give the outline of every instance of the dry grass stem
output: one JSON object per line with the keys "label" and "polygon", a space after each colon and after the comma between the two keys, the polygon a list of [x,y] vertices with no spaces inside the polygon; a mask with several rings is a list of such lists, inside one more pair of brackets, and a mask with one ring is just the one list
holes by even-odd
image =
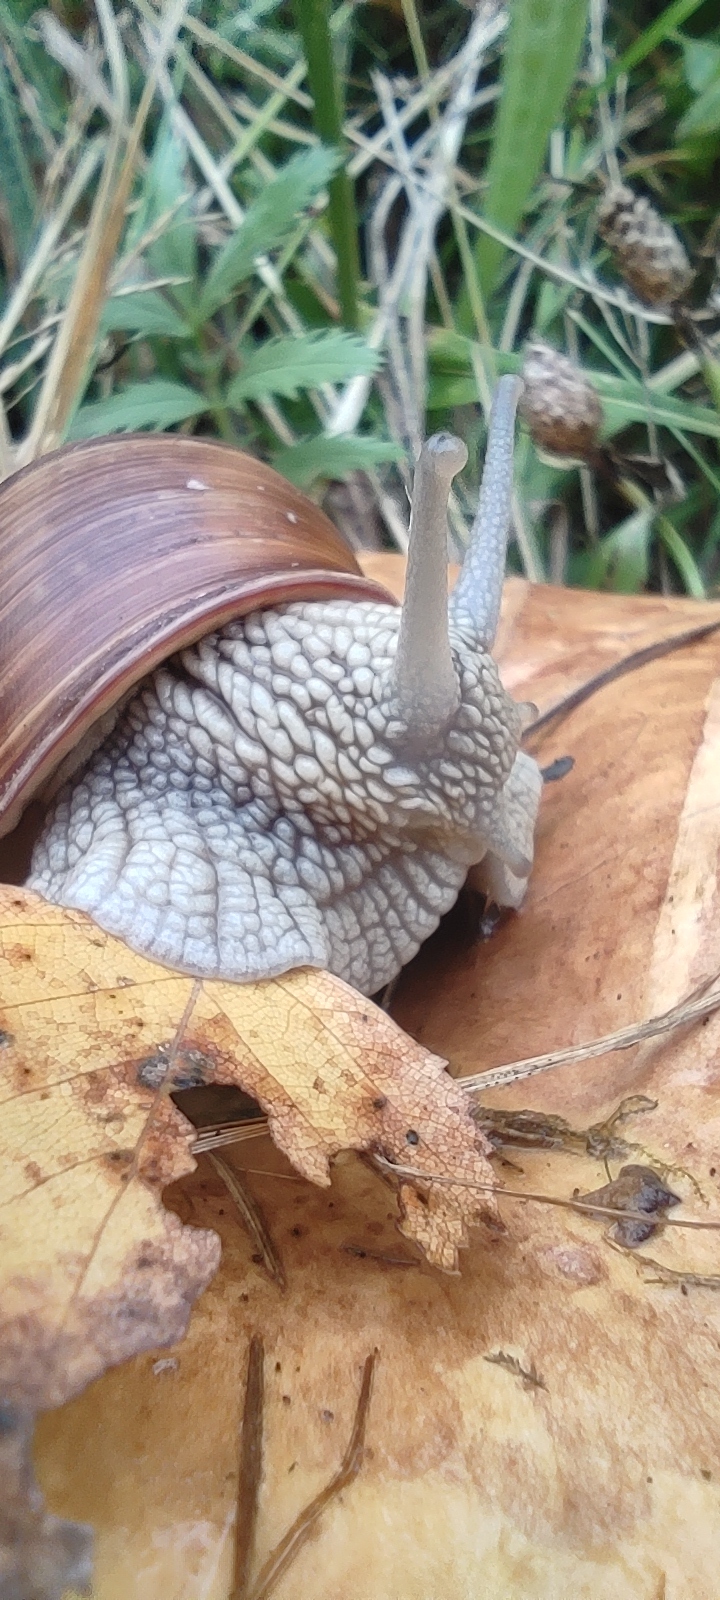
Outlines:
{"label": "dry grass stem", "polygon": [[273,1241],[259,1205],[242,1183],[240,1176],[222,1157],[207,1151],[209,1159],[228,1190],[269,1275],[282,1291],[286,1289],[286,1278],[283,1265]]}
{"label": "dry grass stem", "polygon": [[720,1219],[683,1219],[662,1215],[661,1220],[653,1213],[608,1206],[598,1203],[549,1195],[538,1191],[515,1190],[498,1184],[485,1183],[457,1176],[424,1172],[408,1166],[395,1165],[377,1154],[371,1157],[375,1165],[387,1175],[414,1180],[424,1185],[435,1183],[457,1185],[476,1191],[495,1194],[501,1200],[508,1199],[545,1205],[576,1211],[592,1216],[614,1220],[634,1221],[647,1225],[649,1220],[661,1221],[662,1226],[701,1231],[720,1231]]}
{"label": "dry grass stem", "polygon": [[339,1494],[353,1482],[361,1470],[377,1352],[373,1351],[364,1364],[362,1381],[350,1440],[339,1470],[326,1486],[303,1510],[266,1561],[247,1600],[266,1600],[290,1566],[301,1548],[313,1536],[319,1519],[326,1508]]}
{"label": "dry grass stem", "polygon": [[707,1016],[720,1007],[720,990],[706,991],[718,981],[717,973],[698,990],[665,1013],[638,1024],[634,1024],[591,1042],[519,1061],[469,1077],[456,1080],[471,1095],[509,1085],[564,1064],[592,1059],[607,1053],[630,1048],[643,1041],[671,1031]]}
{"label": "dry grass stem", "polygon": [[263,1464],[264,1364],[264,1348],[262,1338],[254,1334],[249,1346],[246,1385],[240,1439],[240,1457],[235,1532],[234,1565],[230,1600],[246,1600],[251,1566],[254,1552]]}

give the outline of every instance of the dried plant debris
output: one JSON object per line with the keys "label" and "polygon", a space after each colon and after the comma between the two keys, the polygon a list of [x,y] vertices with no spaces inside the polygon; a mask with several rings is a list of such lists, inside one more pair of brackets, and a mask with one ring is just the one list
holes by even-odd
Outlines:
{"label": "dried plant debris", "polygon": [[635,1153],[647,1154],[640,1145],[628,1142],[616,1133],[617,1128],[628,1119],[656,1109],[658,1103],[641,1094],[624,1098],[608,1118],[583,1130],[574,1128],[561,1116],[528,1109],[503,1109],[476,1105],[473,1113],[487,1139],[497,1149],[509,1146],[520,1149],[554,1150],[604,1160],[622,1160]]}
{"label": "dried plant debris", "polygon": [[362,1467],[365,1450],[365,1441],[377,1354],[376,1349],[367,1358],[364,1364],[360,1390],[350,1439],[339,1469],[327,1484],[300,1513],[286,1533],[265,1561],[254,1585],[241,1591],[235,1589],[233,1600],[267,1600],[302,1548],[315,1533],[317,1523],[325,1510],[357,1477]]}
{"label": "dried plant debris", "polygon": [[[664,1214],[667,1209],[681,1203],[681,1199],[668,1188],[658,1173],[649,1167],[632,1164],[623,1167],[616,1178],[598,1190],[577,1196],[585,1209],[595,1204],[600,1208],[610,1208],[634,1214],[626,1219],[622,1218],[612,1224],[609,1237],[616,1243],[632,1250],[643,1243],[661,1227],[665,1219]],[[638,1219],[638,1212],[648,1213],[647,1223]]]}
{"label": "dried plant debris", "polygon": [[[645,1273],[644,1280],[646,1284],[677,1288],[686,1296],[690,1288],[702,1288],[717,1292],[720,1288],[720,1274],[708,1274],[695,1272],[690,1269],[674,1269],[648,1256],[640,1256],[635,1261],[637,1268]],[[621,1244],[616,1248],[625,1249]]]}
{"label": "dried plant debris", "polygon": [[645,303],[652,305],[672,305],[686,294],[694,278],[694,273],[683,245],[675,231],[656,210],[647,198],[636,194],[625,184],[610,186],[602,201],[597,213],[598,231],[610,249],[618,272]]}
{"label": "dried plant debris", "polygon": [[519,1359],[500,1350],[496,1352],[484,1355],[483,1359],[490,1364],[501,1366],[520,1379],[525,1390],[538,1389],[547,1391],[547,1385],[532,1362],[527,1369],[522,1365]]}
{"label": "dried plant debris", "polygon": [[270,1233],[260,1206],[243,1181],[242,1176],[222,1157],[214,1153],[208,1153],[208,1158],[226,1187],[255,1247],[259,1259],[269,1276],[283,1292],[286,1288],[286,1277],[282,1261]]}
{"label": "dried plant debris", "polygon": [[544,783],[556,782],[567,776],[573,770],[575,763],[574,757],[566,755],[557,758],[541,769],[541,774]]}
{"label": "dried plant debris", "polygon": [[580,368],[559,351],[542,341],[536,339],[526,347],[522,373],[524,388],[519,407],[535,444],[541,449],[556,455],[583,459],[593,454],[597,446],[602,420],[602,408],[596,391]]}
{"label": "dried plant debris", "polygon": [[254,1335],[249,1345],[244,1405],[240,1434],[240,1458],[235,1529],[234,1568],[230,1600],[246,1600],[250,1573],[254,1555],[260,1491],[263,1469],[264,1379],[264,1345],[260,1335]]}

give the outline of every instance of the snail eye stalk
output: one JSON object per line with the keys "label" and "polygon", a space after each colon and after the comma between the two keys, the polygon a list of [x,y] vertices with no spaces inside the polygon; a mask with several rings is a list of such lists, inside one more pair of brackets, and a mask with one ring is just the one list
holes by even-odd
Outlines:
{"label": "snail eye stalk", "polygon": [[450,602],[450,617],[459,627],[475,636],[479,647],[489,649],[494,641],[500,612],[512,502],[515,415],[523,384],[517,377],[500,378],[493,402],[479,503],[461,573]]}
{"label": "snail eye stalk", "polygon": [[447,594],[447,507],[451,481],[467,462],[467,450],[463,442],[451,435],[441,433],[432,437],[423,447],[416,468],[413,487],[406,587],[391,685],[403,721],[412,737],[428,742],[443,729],[458,706],[460,695],[449,642]]}

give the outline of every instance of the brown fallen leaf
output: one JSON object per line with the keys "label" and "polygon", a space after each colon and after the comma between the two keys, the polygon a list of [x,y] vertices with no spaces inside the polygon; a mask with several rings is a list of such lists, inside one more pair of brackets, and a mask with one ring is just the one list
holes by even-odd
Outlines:
{"label": "brown fallen leaf", "polygon": [[[373,1004],[327,974],[301,970],[269,983],[242,986],[194,981],[150,964],[98,930],[87,917],[55,909],[23,890],[0,887],[0,1157],[0,1396],[27,1415],[62,1403],[110,1366],[182,1337],[193,1301],[218,1269],[219,1237],[206,1228],[187,1227],[161,1204],[162,1188],[193,1170],[193,1129],[173,1104],[170,1093],[208,1084],[226,1084],[251,1094],[263,1108],[276,1142],[306,1179],[328,1186],[330,1162],[342,1149],[359,1149],[400,1165],[410,1147],[419,1170],[488,1183],[492,1176],[485,1154],[487,1142],[474,1125],[466,1098],[445,1072],[443,1062],[412,1042]],[[415,1183],[398,1180],[402,1232],[417,1242],[435,1265],[453,1272],[470,1223],[495,1214],[495,1199],[455,1184]],[[7,1560],[16,1561],[19,1539],[26,1569],[55,1553],[62,1576],[58,1539],[29,1499],[26,1524],[7,1526]],[[222,1158],[214,1157],[217,1169],[252,1228],[266,1266],[283,1287],[283,1268],[253,1200]],[[19,1600],[45,1600],[27,1578],[11,1593]]]}
{"label": "brown fallen leaf", "polygon": [[[380,1352],[366,1458],[360,1476],[326,1511],[317,1535],[285,1572],[272,1600],[465,1600],[469,1594],[497,1600],[715,1600],[720,1534],[719,1235],[667,1227],[649,1248],[676,1287],[644,1282],[643,1251],[618,1252],[593,1216],[518,1202],[503,1204],[504,1236],[471,1244],[460,1277],[393,1269],[372,1257],[398,1254],[387,1191],[361,1160],[339,1158],[331,1190],[297,1181],[268,1138],[227,1150],[227,1160],[246,1170],[288,1274],[285,1297],[257,1265],[218,1178],[205,1162],[165,1192],[168,1205],[223,1234],[222,1268],[196,1305],[173,1372],[155,1373],[152,1354],[117,1369],[38,1425],[38,1472],[52,1511],[96,1527],[95,1600],[225,1600],[230,1589],[243,1385],[250,1339],[260,1331],[266,1350],[264,1471],[259,1493],[256,1551],[259,1566],[336,1471],[351,1432],[357,1392],[349,1378],[375,1345]],[[402,979],[392,1006],[399,1023],[467,1075],[600,1037],[664,1012],[717,971],[720,918],[720,642],[711,638],[630,674],[596,694],[536,745],[542,763],[571,754],[575,767],[544,792],[536,863],[526,905],[478,947],[452,917]],[[670,1216],[720,1216],[720,1016],[693,1027],[482,1094],[483,1105],[528,1110],[584,1130],[604,1124],[629,1096],[657,1102],[621,1132],[639,1140],[684,1202]],[[545,709],[599,670],[653,640],[719,615],[717,605],[536,589],[516,580],[508,586],[502,632],[503,672],[513,692]],[[603,1150],[523,1149],[512,1186],[566,1197],[604,1184]],[[482,1357],[507,1352],[548,1386],[538,1391]],[[348,1240],[369,1247],[365,1257],[344,1250]]]}
{"label": "brown fallen leaf", "polygon": [[[438,1059],[411,1041],[373,1004],[327,974],[304,970],[272,982],[243,986],[195,981],[150,964],[96,928],[86,916],[54,909],[26,891],[0,891],[0,1007],[2,1090],[0,1391],[30,1411],[60,1404],[110,1365],[181,1337],[192,1302],[218,1268],[219,1242],[208,1229],[186,1228],[160,1204],[161,1188],[193,1170],[192,1129],[169,1099],[170,1091],[210,1082],[240,1086],[260,1102],[277,1145],[307,1179],[326,1186],[331,1159],[342,1149],[377,1151],[393,1163],[405,1161],[409,1148],[419,1169],[488,1182],[491,1173],[465,1099]],[[402,1230],[421,1244],[432,1263],[453,1271],[470,1222],[493,1206],[456,1186],[426,1184],[420,1192],[401,1181]]]}

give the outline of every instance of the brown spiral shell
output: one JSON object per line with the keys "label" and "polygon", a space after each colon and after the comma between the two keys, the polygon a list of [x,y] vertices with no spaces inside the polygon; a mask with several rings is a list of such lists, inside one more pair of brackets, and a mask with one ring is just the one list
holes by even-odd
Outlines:
{"label": "brown spiral shell", "polygon": [[179,435],[119,435],[68,446],[8,478],[0,487],[0,832],[11,831],[27,803],[85,734],[129,689],[164,659],[224,623],[260,607],[296,600],[344,597],[390,602],[393,597],[363,574],[340,533],[314,503],[266,465],[226,445]]}

